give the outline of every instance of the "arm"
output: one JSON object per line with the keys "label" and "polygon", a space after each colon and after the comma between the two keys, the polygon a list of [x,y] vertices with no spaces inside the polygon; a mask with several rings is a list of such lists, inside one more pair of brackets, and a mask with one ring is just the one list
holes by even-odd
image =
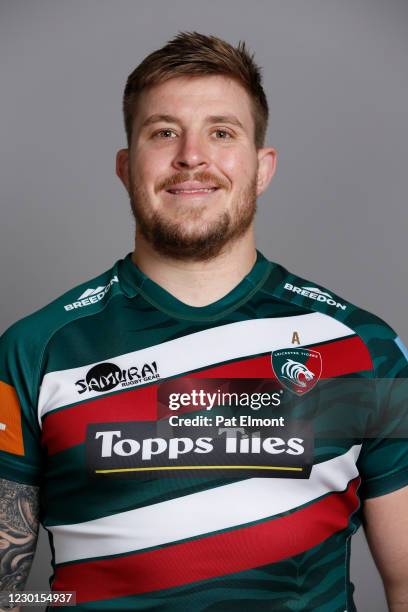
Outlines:
{"label": "arm", "polygon": [[384,584],[385,592],[390,612],[408,612],[408,485],[398,490],[378,497],[365,499],[363,509],[363,525],[369,547]]}
{"label": "arm", "polygon": [[[39,493],[39,487],[25,485],[0,478],[0,591],[23,591],[26,582],[34,555],[38,535]],[[18,612],[19,608],[13,608]]]}

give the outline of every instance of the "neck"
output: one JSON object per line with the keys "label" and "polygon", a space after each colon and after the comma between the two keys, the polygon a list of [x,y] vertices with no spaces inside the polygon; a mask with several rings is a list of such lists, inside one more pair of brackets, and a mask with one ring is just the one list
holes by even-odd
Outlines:
{"label": "neck", "polygon": [[247,234],[225,248],[218,256],[208,261],[190,261],[176,260],[163,256],[152,248],[148,242],[137,231],[135,249],[132,255],[132,260],[141,270],[144,274],[178,299],[188,305],[198,307],[205,306],[220,299],[229,293],[251,270],[256,260],[256,252],[254,235],[252,228]]}

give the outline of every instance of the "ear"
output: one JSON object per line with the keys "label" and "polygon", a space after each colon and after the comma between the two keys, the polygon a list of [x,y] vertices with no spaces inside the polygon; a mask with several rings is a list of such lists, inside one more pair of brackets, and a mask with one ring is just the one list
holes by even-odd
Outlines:
{"label": "ear", "polygon": [[129,149],[122,149],[117,152],[116,157],[116,173],[124,185],[129,194]]}
{"label": "ear", "polygon": [[274,174],[275,174],[277,153],[275,149],[270,147],[259,149],[257,153],[258,157],[257,187],[257,194],[258,196],[265,191],[269,184]]}

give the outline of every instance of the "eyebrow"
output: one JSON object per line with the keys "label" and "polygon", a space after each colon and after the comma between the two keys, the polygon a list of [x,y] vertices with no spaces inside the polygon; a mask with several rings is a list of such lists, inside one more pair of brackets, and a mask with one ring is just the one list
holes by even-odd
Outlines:
{"label": "eyebrow", "polygon": [[213,115],[206,118],[206,122],[209,123],[228,123],[236,126],[244,130],[244,126],[242,124],[235,115]]}
{"label": "eyebrow", "polygon": [[[206,117],[205,121],[207,124],[220,123],[228,123],[236,126],[244,130],[244,127],[237,117],[233,115],[213,115]],[[142,123],[141,127],[143,128],[153,124],[161,122],[179,124],[180,122],[176,117],[171,115],[165,114],[153,114],[146,118],[146,120]]]}
{"label": "eyebrow", "polygon": [[146,118],[144,122],[142,123],[141,127],[145,127],[155,123],[161,122],[172,123],[178,123],[178,120],[173,116],[165,114],[153,114]]}

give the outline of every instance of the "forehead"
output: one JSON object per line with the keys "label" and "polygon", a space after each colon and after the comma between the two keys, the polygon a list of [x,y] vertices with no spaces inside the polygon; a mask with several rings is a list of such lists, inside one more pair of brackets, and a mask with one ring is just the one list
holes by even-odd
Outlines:
{"label": "forehead", "polygon": [[140,125],[150,115],[158,113],[178,116],[180,120],[193,118],[198,119],[207,115],[227,115],[234,114],[249,131],[253,126],[251,100],[245,88],[233,78],[221,75],[208,75],[210,76],[176,77],[144,90],[141,94],[138,102],[135,120]]}

